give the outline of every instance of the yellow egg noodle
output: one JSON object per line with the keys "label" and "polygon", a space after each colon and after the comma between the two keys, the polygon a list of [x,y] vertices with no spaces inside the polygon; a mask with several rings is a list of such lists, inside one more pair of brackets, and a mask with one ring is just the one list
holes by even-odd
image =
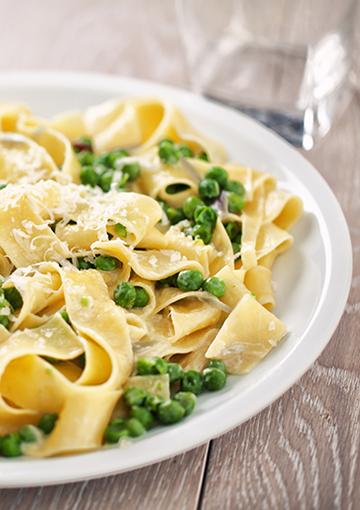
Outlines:
{"label": "yellow egg noodle", "polygon": [[[155,99],[131,99],[109,101],[81,112],[67,112],[49,120],[36,117],[26,106],[19,104],[0,104],[0,270],[4,280],[2,287],[5,293],[15,287],[23,299],[18,309],[3,308],[0,312],[6,319],[0,326],[0,434],[9,434],[25,424],[36,424],[43,413],[54,412],[60,415],[52,432],[26,447],[25,454],[40,457],[90,450],[101,446],[104,428],[117,409],[138,357],[157,356],[179,362],[185,368],[202,369],[210,358],[223,359],[230,374],[245,374],[267,355],[285,335],[286,327],[272,312],[276,302],[272,287],[272,266],[277,255],[292,247],[293,239],[288,230],[303,212],[300,198],[278,189],[274,178],[257,170],[228,162],[222,146],[198,133],[172,103]],[[246,191],[244,208],[238,213],[230,212],[224,195],[217,205],[217,218],[211,241],[207,243],[186,234],[190,221],[184,218],[171,226],[159,200],[176,210],[190,197],[197,195],[200,181],[215,164],[224,168],[232,180],[241,182]],[[122,166],[135,162],[140,165],[141,174],[123,190],[115,178],[108,190],[81,184],[81,165],[72,143],[84,136],[91,137],[94,154],[99,155],[120,148],[129,152],[116,162],[120,179]],[[173,286],[161,286],[158,282],[186,270],[198,270],[205,278],[216,276],[225,283],[225,294],[219,298],[202,289],[187,292]],[[112,296],[119,282],[130,282],[149,296],[145,306],[128,309],[116,304]],[[170,165],[159,158],[159,143],[165,138],[187,145],[191,151],[190,157],[182,156]],[[114,257],[118,263],[110,271],[94,267],[94,259],[100,255]],[[241,230],[241,245],[236,253],[225,226],[230,223]],[[79,270],[76,263],[80,256],[90,267]],[[124,230],[121,236],[116,229],[119,223]],[[69,321],[60,313],[66,308]],[[196,156],[206,153],[204,160]]]}

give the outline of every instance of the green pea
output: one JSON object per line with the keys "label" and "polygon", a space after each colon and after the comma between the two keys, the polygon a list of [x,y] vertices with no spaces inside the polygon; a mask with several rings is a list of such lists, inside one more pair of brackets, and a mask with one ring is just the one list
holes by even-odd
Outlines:
{"label": "green pea", "polygon": [[227,183],[228,179],[228,172],[224,169],[223,168],[218,166],[213,166],[215,167],[210,168],[205,175],[205,178],[210,179],[212,179],[218,182],[219,186],[223,189],[224,189]]}
{"label": "green pea", "polygon": [[183,205],[183,211],[186,217],[187,218],[191,220],[193,218],[195,211],[199,206],[204,206],[205,204],[204,203],[199,197],[195,196],[191,196],[186,199]]}
{"label": "green pea", "polygon": [[92,152],[83,150],[85,151],[82,151],[77,154],[77,156],[78,160],[82,167],[83,166],[91,166],[93,165],[95,160],[95,156]]}
{"label": "green pea", "polygon": [[37,436],[36,429],[34,426],[30,425],[25,425],[20,428],[19,433],[20,441],[23,442],[29,443],[37,441]]}
{"label": "green pea", "polygon": [[204,151],[202,152],[197,156],[197,160],[198,159],[209,162],[210,161],[209,158],[208,154]]}
{"label": "green pea", "polygon": [[127,236],[127,229],[123,224],[119,223],[118,223],[114,225],[115,232],[118,236],[122,238],[126,238]]}
{"label": "green pea", "polygon": [[239,252],[240,252],[241,247],[239,243],[235,242],[232,242],[232,247],[234,255],[235,254]]}
{"label": "green pea", "polygon": [[136,418],[143,426],[146,430],[148,430],[153,426],[155,421],[153,416],[152,414],[147,408],[139,406],[133,406],[131,409],[130,414],[131,418]]}
{"label": "green pea", "polygon": [[95,187],[99,182],[99,176],[95,170],[93,166],[86,165],[88,166],[83,166],[80,172],[80,179],[82,184],[92,186],[90,187]]}
{"label": "green pea", "polygon": [[14,432],[6,435],[1,438],[0,449],[1,447],[1,454],[6,457],[17,457],[22,455],[21,444],[20,438],[19,434]]}
{"label": "green pea", "polygon": [[225,372],[218,368],[213,367],[211,368],[206,368],[203,372],[203,385],[206,390],[211,391],[216,391],[220,390],[225,386],[227,377]]}
{"label": "green pea", "polygon": [[117,160],[127,156],[129,156],[129,154],[126,150],[116,149],[115,150],[108,152],[106,152],[102,154],[96,158],[95,163],[99,165],[103,165],[108,168],[115,168],[116,162]]}
{"label": "green pea", "polygon": [[129,155],[128,151],[119,149],[121,150],[114,150],[108,153],[105,159],[107,167],[108,166],[115,169],[116,167],[116,163],[118,160],[129,156]]}
{"label": "green pea", "polygon": [[157,286],[161,288],[172,287],[176,287],[177,285],[177,274],[175,274],[161,280],[160,279],[157,283]]}
{"label": "green pea", "polygon": [[4,315],[0,315],[0,323],[3,327],[8,328],[10,324],[10,322],[9,317]]}
{"label": "green pea", "polygon": [[125,282],[121,282],[116,288],[114,292],[114,300],[117,305],[127,309],[133,308],[136,300],[136,290],[133,284]]}
{"label": "green pea", "polygon": [[201,198],[206,199],[213,199],[217,198],[220,194],[220,187],[217,181],[213,179],[204,179],[200,181],[199,186],[199,194]]}
{"label": "green pea", "polygon": [[161,206],[166,215],[168,214],[168,210],[171,209],[177,210],[176,209],[171,207],[170,205],[163,201],[159,201],[159,203]]}
{"label": "green pea", "polygon": [[216,210],[209,206],[205,206],[196,207],[194,214],[194,219],[195,223],[205,225],[210,225],[213,227],[215,226],[217,219],[217,214]]}
{"label": "green pea", "polygon": [[170,383],[173,383],[178,381],[182,379],[184,371],[180,365],[176,363],[167,363],[167,372],[169,375]]}
{"label": "green pea", "polygon": [[70,320],[69,315],[66,309],[64,309],[60,311],[60,314],[64,321],[70,324]]}
{"label": "green pea", "polygon": [[225,225],[225,229],[230,240],[233,240],[237,232],[236,225],[236,223],[235,222],[231,222]]}
{"label": "green pea", "polygon": [[138,375],[143,375],[141,376],[147,375],[151,375],[155,373],[156,373],[155,368],[155,360],[151,358],[139,358],[136,363],[136,371]]}
{"label": "green pea", "polygon": [[242,183],[238,181],[233,180],[229,180],[226,184],[227,185],[225,187],[226,191],[233,192],[239,195],[244,196],[246,192],[246,191]]}
{"label": "green pea", "polygon": [[230,222],[226,224],[225,228],[228,235],[231,241],[234,241],[236,237],[240,232],[241,235],[241,225],[237,222]]}
{"label": "green pea", "polygon": [[166,360],[165,360],[161,358],[158,357],[154,358],[154,369],[155,373],[160,374],[166,374],[167,372],[167,368],[168,364]]}
{"label": "green pea", "polygon": [[235,193],[231,192],[228,196],[228,207],[230,212],[235,214],[240,213],[243,208],[245,204],[245,202],[244,197]]}
{"label": "green pea", "polygon": [[226,367],[223,361],[218,359],[211,359],[208,364],[208,368],[216,368],[222,370],[226,375],[227,371]]}
{"label": "green pea", "polygon": [[54,413],[45,413],[40,419],[38,424],[38,428],[44,432],[46,434],[47,434],[51,433],[55,426],[56,422],[58,418],[58,414]]}
{"label": "green pea", "polygon": [[156,395],[148,395],[145,399],[145,405],[148,410],[156,413],[158,407],[164,400]]}
{"label": "green pea", "polygon": [[171,184],[166,187],[165,189],[166,193],[170,194],[171,195],[179,193],[189,189],[189,185],[181,183],[174,183],[176,184]]}
{"label": "green pea", "polygon": [[116,269],[119,265],[119,263],[117,259],[111,256],[101,255],[100,255],[96,257],[95,262],[96,269],[104,271],[111,271]]}
{"label": "green pea", "polygon": [[185,218],[183,211],[181,208],[177,208],[169,207],[165,211],[171,225],[177,224]]}
{"label": "green pea", "polygon": [[239,247],[238,251],[242,250],[241,249],[241,233],[239,233],[232,242],[232,245],[234,245],[234,244]]}
{"label": "green pea", "polygon": [[185,411],[181,404],[175,400],[168,400],[163,402],[158,406],[157,411],[157,417],[160,423],[167,425],[173,424],[178,422],[185,416]]}
{"label": "green pea", "polygon": [[210,277],[204,282],[203,287],[204,290],[219,298],[225,295],[225,285],[224,281],[217,277]]}
{"label": "green pea", "polygon": [[178,153],[174,144],[171,140],[162,140],[159,145],[158,154],[160,158],[165,164],[172,165],[178,162],[179,158],[179,153]]}
{"label": "green pea", "polygon": [[106,428],[104,432],[104,442],[112,444],[117,443],[121,438],[129,436],[129,431],[125,427],[125,419],[117,418],[110,421]]}
{"label": "green pea", "polygon": [[176,149],[180,157],[191,158],[194,156],[193,152],[188,145],[184,144],[178,144],[176,147]]}
{"label": "green pea", "polygon": [[77,260],[77,266],[79,270],[83,270],[90,269],[95,267],[94,264],[87,260],[82,257],[78,257]]}
{"label": "green pea", "polygon": [[195,395],[199,395],[201,393],[202,389],[202,375],[198,372],[194,370],[190,370],[185,372],[181,381],[181,390],[187,392],[191,392],[195,394]]}
{"label": "green pea", "polygon": [[124,175],[128,175],[128,181],[130,182],[134,181],[139,177],[141,169],[139,164],[137,163],[131,163],[122,167],[122,172]]}
{"label": "green pea", "polygon": [[126,421],[126,429],[128,430],[130,437],[138,437],[142,435],[146,432],[146,430],[143,425],[138,419],[134,418],[131,418]]}
{"label": "green pea", "polygon": [[184,392],[182,391],[175,394],[174,399],[175,400],[180,403],[180,405],[184,408],[185,412],[185,416],[187,416],[192,413],[195,408],[197,400],[197,398],[195,394],[191,392]]}
{"label": "green pea", "polygon": [[141,406],[144,402],[147,395],[147,393],[144,389],[136,387],[130,387],[125,390],[124,395],[124,399],[127,404],[131,407],[136,405]]}
{"label": "green pea", "polygon": [[121,173],[121,176],[118,182],[117,186],[119,190],[121,190],[125,188],[126,184],[129,180],[129,175],[127,174]]}
{"label": "green pea", "polygon": [[108,161],[108,157],[109,153],[103,153],[103,154],[96,156],[94,163],[96,165],[102,166],[107,169],[108,167],[109,169]]}
{"label": "green pea", "polygon": [[149,303],[150,297],[147,291],[143,288],[139,286],[135,286],[135,290],[136,294],[135,300],[134,307],[138,308],[142,308],[146,306]]}
{"label": "green pea", "polygon": [[116,149],[111,152],[112,156],[113,154],[116,158],[120,159],[125,157],[129,157],[130,155],[130,153],[125,149]]}
{"label": "green pea", "polygon": [[130,437],[130,434],[128,429],[124,428],[123,429],[118,431],[117,434],[117,441],[115,442],[119,442],[122,439]]}
{"label": "green pea", "polygon": [[208,244],[211,242],[212,236],[212,229],[211,225],[207,225],[195,224],[193,228],[191,230],[191,235],[192,235],[194,239],[200,239],[205,243],[203,244]]}
{"label": "green pea", "polygon": [[241,228],[238,233],[235,236],[233,240],[233,242],[237,242],[237,243],[241,244],[242,237],[242,233]]}
{"label": "green pea", "polygon": [[101,189],[105,192],[106,192],[110,191],[112,182],[113,181],[114,171],[109,169],[100,176],[99,185]]}
{"label": "green pea", "polygon": [[194,291],[199,290],[203,282],[203,276],[201,272],[197,270],[184,270],[179,273],[177,279],[177,285],[180,290],[187,291]]}

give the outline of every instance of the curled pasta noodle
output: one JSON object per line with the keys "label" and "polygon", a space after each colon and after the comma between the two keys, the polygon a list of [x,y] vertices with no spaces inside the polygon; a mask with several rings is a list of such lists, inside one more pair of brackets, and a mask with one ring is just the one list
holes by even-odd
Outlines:
{"label": "curled pasta noodle", "polygon": [[286,325],[274,315],[275,295],[272,284],[272,266],[277,256],[292,246],[294,237],[287,231],[304,212],[301,200],[287,191],[279,190],[274,176],[227,160],[224,146],[199,132],[179,109],[166,99],[134,97],[107,101],[80,111],[65,112],[50,119],[38,118],[25,105],[0,103],[0,435],[16,432],[24,425],[36,425],[44,414],[55,413],[57,418],[50,433],[39,433],[35,442],[23,445],[23,453],[37,458],[96,449],[104,443],[104,430],[112,417],[127,417],[123,393],[133,387],[151,392],[158,397],[170,399],[170,376],[163,373],[149,375],[147,379],[135,374],[135,363],[142,357],[156,357],[181,364],[184,370],[203,370],[211,359],[223,360],[229,374],[246,374],[286,336]]}

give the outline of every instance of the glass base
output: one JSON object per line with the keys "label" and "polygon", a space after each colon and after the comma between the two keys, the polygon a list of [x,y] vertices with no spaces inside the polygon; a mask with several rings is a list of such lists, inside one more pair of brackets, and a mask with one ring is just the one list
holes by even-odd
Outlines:
{"label": "glass base", "polygon": [[210,99],[234,108],[246,114],[273,130],[294,146],[307,150],[311,150],[319,139],[326,135],[334,121],[344,110],[350,101],[351,95],[351,87],[342,85],[340,89],[321,102],[303,111],[282,111],[269,108],[254,107],[227,100],[221,99],[210,94],[204,94]]}
{"label": "glass base", "polygon": [[303,147],[303,140],[305,132],[304,127],[304,116],[300,115],[283,112],[279,112],[272,110],[264,110],[244,106],[238,108],[239,110],[255,119],[276,132],[290,143],[299,147]]}

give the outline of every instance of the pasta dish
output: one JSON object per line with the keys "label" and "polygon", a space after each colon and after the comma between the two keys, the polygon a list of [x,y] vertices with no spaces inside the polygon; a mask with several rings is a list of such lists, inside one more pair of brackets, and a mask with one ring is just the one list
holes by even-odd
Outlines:
{"label": "pasta dish", "polygon": [[222,145],[198,132],[172,103],[150,97],[108,101],[79,112],[66,112],[49,119],[37,117],[23,104],[0,104],[0,457],[27,456],[42,457],[86,451],[136,438],[158,424],[168,425],[179,422],[192,412],[201,392],[222,390],[229,374],[246,374],[268,354],[286,334],[286,326],[273,312],[275,301],[272,282],[272,266],[277,256],[291,247],[293,239],[288,230],[302,214],[302,200],[278,188],[274,176],[229,161]]}

